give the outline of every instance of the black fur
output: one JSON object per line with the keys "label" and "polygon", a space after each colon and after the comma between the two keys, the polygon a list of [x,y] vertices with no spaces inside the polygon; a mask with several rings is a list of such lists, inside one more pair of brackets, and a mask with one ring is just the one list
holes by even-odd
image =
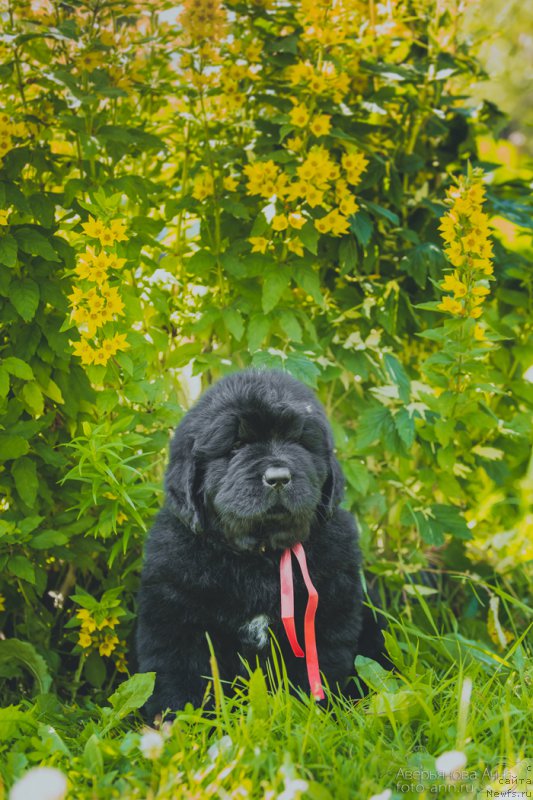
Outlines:
{"label": "black fur", "polygon": [[[344,687],[352,673],[357,653],[380,659],[383,645],[381,626],[363,605],[360,575],[361,558],[353,516],[338,507],[342,497],[343,475],[333,452],[332,434],[323,409],[309,388],[283,372],[250,370],[229,375],[207,391],[184,418],[173,437],[166,480],[167,499],[148,537],[139,600],[137,652],[140,671],[156,671],[155,691],[146,708],[148,715],[182,708],[186,702],[201,703],[210,671],[207,632],[211,640],[223,681],[244,673],[239,654],[252,662],[266,658],[271,647],[265,636],[267,622],[280,644],[289,678],[294,685],[309,691],[305,661],[293,656],[280,619],[279,561],[283,549],[297,542],[304,543],[310,575],[320,595],[315,627],[320,667],[330,687]],[[307,595],[298,566],[294,565],[295,613],[300,642]],[[262,480],[268,467],[287,467],[292,475],[289,485],[272,488]]]}

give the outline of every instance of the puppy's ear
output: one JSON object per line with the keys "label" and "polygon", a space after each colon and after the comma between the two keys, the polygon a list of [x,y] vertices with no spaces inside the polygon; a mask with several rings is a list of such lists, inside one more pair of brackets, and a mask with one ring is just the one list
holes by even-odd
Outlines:
{"label": "puppy's ear", "polygon": [[328,458],[328,474],[322,490],[322,503],[328,517],[332,515],[342,500],[344,491],[344,475],[331,447]]}
{"label": "puppy's ear", "polygon": [[171,444],[169,464],[165,478],[165,487],[173,509],[179,518],[197,534],[203,531],[203,503],[201,495],[201,477],[194,450],[194,437],[178,429]]}

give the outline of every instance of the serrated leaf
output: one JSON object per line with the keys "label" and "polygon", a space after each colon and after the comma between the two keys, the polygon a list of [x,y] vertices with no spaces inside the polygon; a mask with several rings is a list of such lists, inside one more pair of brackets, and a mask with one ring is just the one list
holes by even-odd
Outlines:
{"label": "serrated leaf", "polygon": [[401,408],[394,414],[394,423],[400,437],[407,449],[410,449],[414,441],[415,435],[415,431],[414,420],[410,415],[406,408]]}
{"label": "serrated leaf", "polygon": [[33,371],[29,364],[19,358],[10,356],[2,360],[2,366],[11,374],[24,380],[33,380],[34,376]]}
{"label": "serrated leaf", "polygon": [[12,304],[21,317],[27,322],[31,321],[35,315],[39,302],[40,294],[38,284],[30,278],[22,280],[12,281],[9,293],[9,298]]}
{"label": "serrated leaf", "polygon": [[9,268],[15,267],[17,262],[17,257],[18,247],[16,239],[10,234],[6,234],[0,238],[0,264]]}
{"label": "serrated leaf", "polygon": [[350,228],[361,245],[365,248],[369,243],[372,236],[374,226],[371,217],[364,211],[359,211],[350,218]]}
{"label": "serrated leaf", "polygon": [[262,290],[262,307],[265,314],[270,312],[279,302],[284,292],[288,287],[290,279],[290,274],[283,267],[279,267],[276,271],[271,272],[265,275]]}
{"label": "serrated leaf", "polygon": [[11,471],[15,482],[15,486],[20,497],[26,505],[33,507],[37,496],[38,488],[38,484],[36,466],[35,462],[29,458],[23,457],[16,460],[12,466]]}
{"label": "serrated leaf", "polygon": [[320,368],[309,358],[303,354],[295,353],[289,353],[285,361],[284,368],[296,378],[313,387],[317,386],[317,378],[320,374]]}
{"label": "serrated leaf", "polygon": [[357,423],[356,430],[356,443],[357,449],[364,449],[375,442],[382,435],[385,428],[391,419],[391,414],[388,408],[383,406],[369,409],[362,414]]}
{"label": "serrated leaf", "polygon": [[119,687],[109,698],[112,709],[103,732],[106,732],[131,712],[137,710],[142,707],[152,694],[155,682],[155,672],[150,672],[146,673],[137,673],[124,682]]}
{"label": "serrated leaf", "polygon": [[0,709],[0,741],[6,742],[12,739],[27,735],[31,730],[35,728],[36,724],[31,711],[23,711],[18,706],[10,705]]}
{"label": "serrated leaf", "polygon": [[394,382],[398,387],[399,396],[402,401],[406,403],[409,402],[410,396],[410,380],[399,360],[392,353],[386,353],[384,356],[384,363],[387,371]]}
{"label": "serrated leaf", "polygon": [[51,686],[52,680],[45,661],[30,643],[14,638],[0,640],[0,663],[4,662],[7,663],[17,662],[24,666],[33,676],[39,693],[46,693]]}

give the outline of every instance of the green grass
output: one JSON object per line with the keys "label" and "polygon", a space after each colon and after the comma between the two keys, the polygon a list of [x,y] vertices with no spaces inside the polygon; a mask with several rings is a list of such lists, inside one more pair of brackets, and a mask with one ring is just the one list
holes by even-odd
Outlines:
{"label": "green grass", "polygon": [[[473,797],[498,797],[494,792],[511,788],[504,776],[504,767],[515,769],[515,790],[533,795],[532,666],[527,624],[531,614],[526,604],[503,588],[469,580],[466,593],[463,578],[453,578],[447,599],[416,597],[391,610],[388,648],[397,671],[388,674],[373,662],[360,661],[359,672],[372,688],[367,697],[356,703],[331,696],[326,709],[305,698],[292,697],[286,690],[283,666],[274,658],[273,673],[265,677],[258,669],[238,687],[234,698],[225,697],[215,672],[213,687],[217,711],[211,716],[189,707],[164,729],[162,752],[154,759],[141,753],[142,721],[130,713],[146,694],[149,677],[135,678],[112,696],[108,706],[98,707],[85,698],[82,707],[61,702],[54,694],[41,695],[0,716],[0,756],[6,787],[33,765],[55,766],[69,775],[69,798],[260,798],[313,798],[317,800],[367,798],[390,789],[392,798]],[[499,651],[486,634],[487,596],[500,596],[503,622],[515,638]],[[466,764],[455,781],[437,774],[435,758],[450,750],[465,753]],[[456,620],[458,591],[471,615]],[[485,606],[472,610],[472,600]],[[269,682],[278,688],[267,692]]]}

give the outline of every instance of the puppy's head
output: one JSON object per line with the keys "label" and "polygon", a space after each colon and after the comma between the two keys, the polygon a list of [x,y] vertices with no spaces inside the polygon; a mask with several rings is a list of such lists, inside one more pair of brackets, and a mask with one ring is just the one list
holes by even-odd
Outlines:
{"label": "puppy's head", "polygon": [[283,549],[307,538],[313,520],[327,517],[339,503],[342,495],[342,474],[333,454],[331,433],[323,409],[308,388],[284,373],[273,371],[247,371],[228,376],[209,390],[183,420],[173,440],[166,485],[174,510],[193,529],[224,538],[227,544],[239,551]]}

